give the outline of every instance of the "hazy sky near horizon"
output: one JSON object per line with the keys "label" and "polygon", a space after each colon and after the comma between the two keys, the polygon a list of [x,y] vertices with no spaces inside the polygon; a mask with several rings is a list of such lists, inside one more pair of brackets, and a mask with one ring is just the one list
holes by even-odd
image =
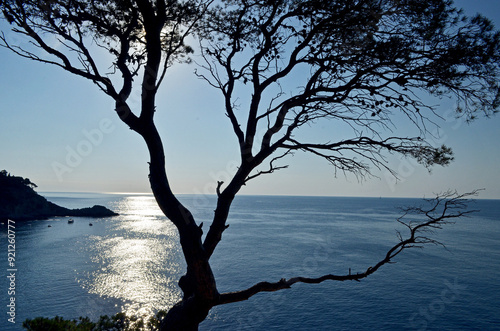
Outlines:
{"label": "hazy sky near horizon", "polygon": [[[59,68],[21,58],[4,48],[0,49],[0,170],[5,169],[15,175],[27,177],[38,185],[38,191],[149,192],[148,167],[149,156],[141,137],[127,128],[114,113],[114,103],[91,82],[68,73]],[[399,182],[384,171],[374,173],[379,177],[358,181],[355,177],[338,174],[335,178],[333,168],[324,160],[298,153],[288,159],[289,168],[250,181],[242,190],[244,194],[421,197],[451,189],[462,191],[484,188],[481,198],[500,198],[500,147],[496,144],[500,141],[499,116],[488,119],[481,118],[469,125],[451,116],[454,103],[445,101],[440,107],[445,116],[435,144],[445,143],[455,151],[455,161],[446,168],[437,167],[431,172],[409,160],[391,158],[391,167],[399,173]],[[166,152],[167,172],[174,192],[188,194],[214,194],[217,180],[228,181],[238,161],[238,147],[228,119],[224,114],[222,99],[218,92],[193,76],[195,65],[175,65],[168,73],[159,94],[156,123],[162,136]],[[484,13],[500,29],[500,2],[492,0],[456,1],[457,6],[465,9],[467,14]],[[66,166],[70,171],[61,171],[58,165]],[[5,30],[5,22],[0,22],[0,29]],[[132,99],[138,101],[138,96],[133,94]]]}

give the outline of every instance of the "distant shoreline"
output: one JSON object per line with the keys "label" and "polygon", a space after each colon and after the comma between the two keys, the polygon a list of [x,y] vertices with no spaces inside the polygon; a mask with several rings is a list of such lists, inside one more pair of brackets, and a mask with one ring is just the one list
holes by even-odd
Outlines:
{"label": "distant shoreline", "polygon": [[[238,196],[270,197],[292,197],[315,198],[344,198],[377,199],[431,199],[436,196],[420,197],[413,197],[381,196],[351,196],[329,195],[331,196],[323,195],[298,195],[276,194],[238,194]],[[92,192],[82,191],[84,192],[72,191],[65,192],[61,191],[40,191],[39,194],[43,196],[68,195],[116,195],[122,196],[124,195],[149,196],[154,197],[153,193],[149,192]],[[217,194],[187,193],[175,193],[179,196],[198,196],[217,197]],[[480,196],[476,196],[474,200],[500,200],[500,198],[483,198]]]}
{"label": "distant shoreline", "polygon": [[12,175],[3,169],[0,173],[0,221],[4,222],[8,220],[20,221],[41,220],[59,216],[90,217],[104,217],[117,216],[118,214],[103,206],[97,205],[90,207],[74,209],[65,208],[47,200],[46,198],[39,194],[33,189],[38,187],[27,178]]}

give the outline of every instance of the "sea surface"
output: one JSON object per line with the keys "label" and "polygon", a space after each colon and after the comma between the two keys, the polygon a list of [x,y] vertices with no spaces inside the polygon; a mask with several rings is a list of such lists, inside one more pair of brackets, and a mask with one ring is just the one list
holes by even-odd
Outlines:
{"label": "sea surface", "polygon": [[[181,293],[176,283],[186,269],[175,227],[163,216],[151,195],[137,194],[43,193],[52,202],[70,208],[88,207],[97,204],[104,205],[120,214],[116,217],[93,219],[76,217],[71,225],[66,217],[15,223],[15,281],[7,277],[12,274],[8,265],[7,224],[0,225],[2,255],[0,288],[1,294],[0,330],[20,330],[25,318],[61,316],[68,319],[87,316],[94,320],[105,314],[111,315],[122,311],[132,315],[151,315],[160,309],[168,309],[180,299]],[[399,255],[393,264],[385,265],[374,274],[360,282],[339,282],[329,281],[319,284],[296,284],[290,289],[272,293],[259,293],[247,301],[214,308],[199,330],[500,330],[500,200],[477,200],[471,207],[480,211],[427,235],[444,244],[410,249]],[[405,236],[405,229],[396,220],[403,213],[397,208],[421,204],[420,199],[266,196],[239,196],[234,203],[223,239],[212,258],[212,264],[220,292],[242,290],[262,281],[275,282],[282,278],[301,276],[315,277],[329,273],[341,275],[363,271],[383,258],[387,250],[398,242],[397,229]],[[208,229],[215,205],[215,196],[182,195],[180,199],[190,208],[198,222],[204,221],[204,231]],[[8,322],[11,297],[15,298],[15,324]],[[15,295],[8,291],[14,285]]]}

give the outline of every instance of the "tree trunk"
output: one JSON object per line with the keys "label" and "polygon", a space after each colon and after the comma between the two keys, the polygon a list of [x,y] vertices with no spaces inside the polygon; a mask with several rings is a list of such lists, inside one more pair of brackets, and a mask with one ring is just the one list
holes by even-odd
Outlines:
{"label": "tree trunk", "polygon": [[213,306],[213,304],[199,300],[194,295],[192,297],[182,300],[169,310],[165,318],[161,321],[160,330],[163,331],[189,331],[198,330],[199,325],[206,317],[209,311]]}
{"label": "tree trunk", "polygon": [[171,190],[166,174],[164,152],[161,140],[154,124],[151,122],[140,131],[146,142],[151,157],[149,178],[152,190],[158,205],[165,215],[178,229],[181,245],[187,266],[187,272],[179,281],[179,285],[183,293],[183,299],[168,312],[161,324],[161,330],[198,330],[198,326],[206,317],[209,311],[215,304],[219,297],[214,276],[209,263],[209,256],[202,245],[202,230],[196,223],[190,211],[180,203]]}

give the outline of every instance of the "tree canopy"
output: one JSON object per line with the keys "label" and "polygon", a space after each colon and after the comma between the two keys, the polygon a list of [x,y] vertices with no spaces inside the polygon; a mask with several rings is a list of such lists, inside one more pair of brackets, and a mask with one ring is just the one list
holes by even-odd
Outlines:
{"label": "tree canopy", "polygon": [[1,170],[3,171],[0,171],[0,183],[4,187],[10,186],[27,187],[31,189],[31,190],[38,187],[37,185],[29,180],[29,178],[25,178],[11,175],[10,173],[5,170]]}
{"label": "tree canopy", "polygon": [[[25,35],[31,43],[25,45],[12,44],[3,33],[0,37],[0,44],[23,57],[53,65],[90,80],[115,101],[117,113],[121,120],[145,140],[150,156],[149,181],[158,204],[164,213],[177,227],[188,270],[178,283],[185,296],[167,315],[163,324],[164,329],[195,329],[213,306],[247,299],[256,293],[284,289],[298,282],[315,283],[327,280],[359,280],[373,273],[404,249],[433,241],[416,233],[429,228],[438,227],[447,220],[463,215],[454,208],[461,205],[462,196],[436,200],[436,206],[427,211],[419,210],[430,218],[419,225],[409,225],[410,237],[399,241],[375,267],[355,275],[329,275],[312,279],[299,277],[272,283],[264,282],[242,291],[219,294],[209,261],[226,229],[232,201],[241,188],[254,178],[288,167],[286,157],[297,150],[311,153],[330,162],[335,170],[365,176],[375,167],[393,171],[386,158],[387,153],[413,158],[425,166],[446,165],[454,158],[448,146],[433,146],[429,139],[429,126],[437,125],[441,109],[427,101],[425,95],[437,98],[452,97],[456,102],[456,115],[471,120],[480,114],[491,116],[499,108],[500,36],[489,20],[481,16],[467,17],[448,0],[365,0],[353,1],[309,0],[223,0],[219,1],[79,0],[0,0],[0,9],[14,32]],[[176,62],[189,61],[192,52],[199,52],[196,75],[222,94],[224,101],[220,108],[227,116],[239,146],[240,164],[229,183],[218,182],[216,192],[218,197],[213,220],[205,236],[189,210],[178,201],[167,179],[163,143],[155,125],[156,97],[167,70]],[[303,133],[302,129],[327,120],[333,128],[331,134],[317,141]],[[128,101],[134,85],[142,90],[141,104],[135,110]],[[398,122],[402,117],[416,128],[415,134],[398,131]],[[107,52],[112,63],[101,63],[102,59],[94,54],[103,50]]]}
{"label": "tree canopy", "polygon": [[[203,69],[197,74],[223,93],[227,113],[244,154],[255,152],[257,158],[263,159],[273,152],[302,150],[324,157],[337,169],[362,174],[370,171],[363,159],[379,167],[387,166],[380,157],[383,150],[413,157],[426,166],[437,164],[446,165],[451,159],[451,150],[442,146],[430,146],[426,141],[427,128],[439,113],[439,108],[422,101],[425,94],[438,97],[453,95],[457,101],[457,113],[471,120],[481,113],[489,115],[497,111],[499,100],[498,72],[499,36],[489,21],[480,15],[469,19],[450,5],[449,1],[284,1],[223,1],[222,8],[216,8],[207,18],[203,31],[208,37],[202,40],[201,47],[204,57]],[[336,132],[319,142],[306,142],[294,137],[300,128],[322,119],[334,120],[339,127],[350,127],[353,135],[344,139]],[[417,136],[393,136],[393,117],[403,115],[420,130]],[[236,101],[243,93],[251,97],[247,104],[239,106]],[[257,127],[264,133],[256,137]],[[253,144],[259,138],[260,147]],[[246,131],[240,128],[246,124]]]}

